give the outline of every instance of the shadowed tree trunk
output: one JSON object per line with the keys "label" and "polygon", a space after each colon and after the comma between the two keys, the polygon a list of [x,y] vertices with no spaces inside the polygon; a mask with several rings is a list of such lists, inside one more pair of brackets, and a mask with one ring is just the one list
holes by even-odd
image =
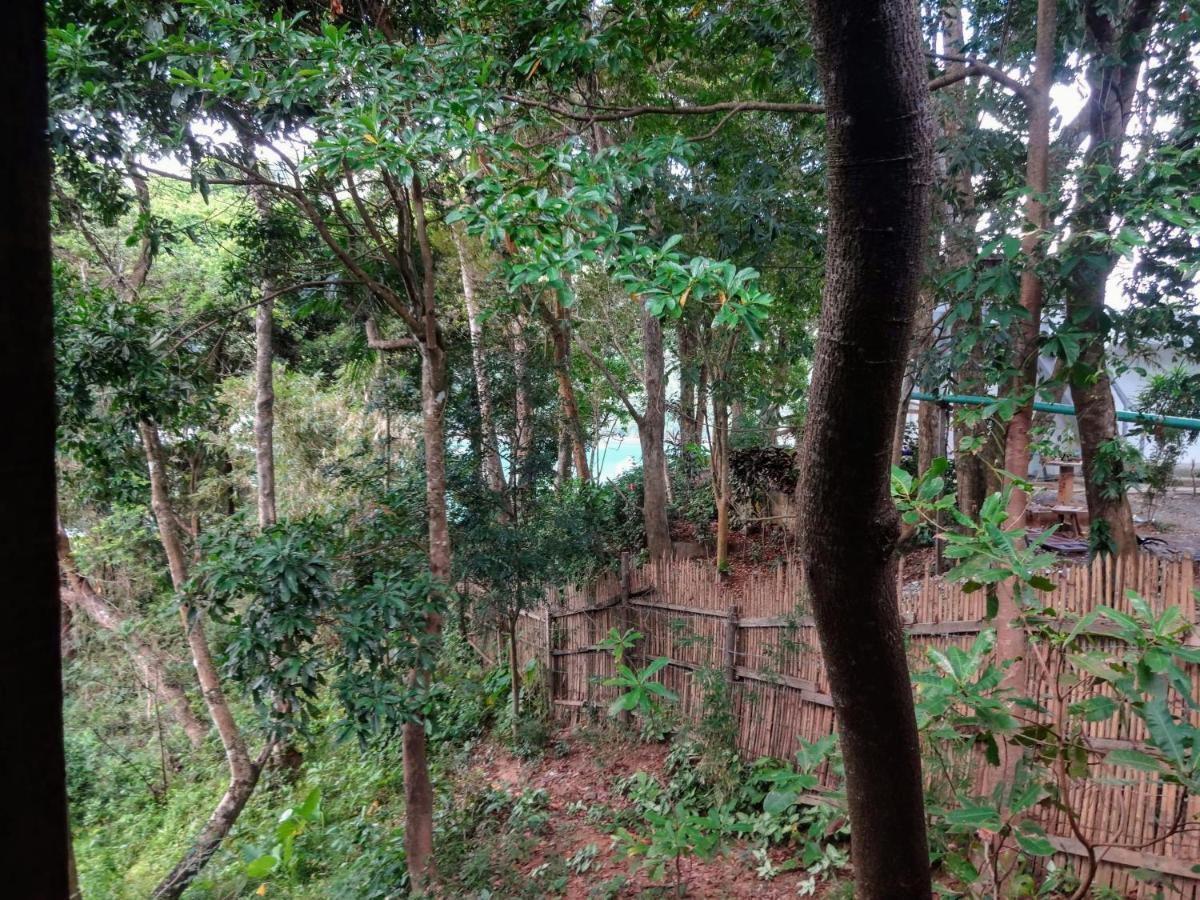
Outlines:
{"label": "shadowed tree trunk", "polygon": [[681,449],[694,445],[699,445],[701,438],[697,405],[699,362],[697,355],[696,337],[693,325],[685,318],[680,319],[678,327],[680,397],[679,402],[679,424]]}
{"label": "shadowed tree trunk", "polygon": [[728,566],[729,511],[729,479],[730,471],[729,422],[728,407],[722,398],[714,398],[713,407],[711,450],[711,463],[714,494],[717,512],[716,535],[716,564],[718,571],[722,571]]}
{"label": "shadowed tree trunk", "polygon": [[571,375],[570,350],[570,320],[566,311],[560,308],[554,316],[547,318],[547,325],[552,335],[554,368],[557,381],[562,425],[570,444],[571,462],[574,466],[576,477],[582,482],[587,483],[592,479],[588,462],[586,443]]}
{"label": "shadowed tree trunk", "polygon": [[[1100,472],[1111,466],[1096,466],[1105,445],[1120,439],[1105,350],[1107,331],[1105,312],[1106,284],[1118,257],[1102,243],[1083,239],[1077,241],[1072,251],[1092,255],[1101,262],[1095,266],[1086,262],[1076,265],[1068,282],[1067,307],[1068,317],[1091,336],[1084,343],[1070,383],[1084,465],[1085,484],[1093,549],[1124,555],[1136,552],[1137,540],[1129,500],[1123,486],[1106,482]],[[1088,69],[1089,98],[1086,110],[1089,145],[1084,158],[1079,202],[1070,222],[1074,235],[1107,234],[1114,211],[1112,192],[1102,187],[1101,169],[1119,171],[1122,146],[1132,112],[1133,100],[1144,55],[1143,47],[1159,6],[1159,0],[1133,0],[1121,21],[1112,21],[1108,5],[1092,1],[1085,5],[1085,19],[1095,55]]]}
{"label": "shadowed tree trunk", "polygon": [[70,866],[63,744],[60,617],[55,526],[56,488],[54,466],[55,416],[52,283],[49,220],[50,170],[46,133],[47,113],[45,26],[42,2],[22,2],[5,7],[0,85],[5,105],[5,134],[0,146],[0,165],[13,176],[0,197],[0,275],[5,290],[0,302],[0,371],[10,389],[6,407],[9,435],[0,448],[0,476],[4,484],[3,513],[4,531],[0,546],[5,582],[5,622],[0,639],[0,682],[2,686],[0,768],[5,774],[5,801],[0,822],[5,857],[4,888],[8,897],[67,897]]}
{"label": "shadowed tree trunk", "polygon": [[[264,275],[260,285],[262,297],[256,309],[255,326],[255,413],[254,426],[258,521],[260,528],[267,529],[277,522],[275,468],[273,445],[274,407],[273,366],[273,311],[276,286],[270,275]],[[255,187],[250,190],[263,227],[268,227],[271,211],[270,200],[264,188]]]}
{"label": "shadowed tree trunk", "polygon": [[856,896],[863,900],[931,897],[918,738],[895,587],[898,517],[888,489],[898,401],[924,259],[932,167],[932,131],[925,80],[926,63],[915,3],[902,0],[845,3],[834,0],[811,0],[826,111],[829,211],[825,283],[798,498],[802,543],[818,633],[828,672],[845,764]]}
{"label": "shadowed tree trunk", "polygon": [[648,552],[651,558],[665,558],[670,556],[672,548],[667,511],[669,505],[664,444],[666,400],[665,391],[665,367],[662,326],[658,318],[643,310],[642,337],[644,360],[644,384],[646,396],[646,407],[637,423],[642,456],[642,467],[644,486],[643,514]]}
{"label": "shadowed tree trunk", "polygon": [[[1024,268],[1021,275],[1019,301],[1027,316],[1017,324],[1013,338],[1016,375],[1010,385],[1010,394],[1021,403],[1006,427],[1003,470],[1013,477],[1026,478],[1030,463],[1030,438],[1037,373],[1043,285],[1037,268],[1044,255],[1049,218],[1045,198],[1048,189],[1049,135],[1057,12],[1055,0],[1039,0],[1033,75],[1026,100],[1029,111],[1026,175],[1025,231],[1020,244]],[[1010,660],[1003,684],[1018,691],[1025,690],[1027,642],[1011,580],[997,585],[996,658]],[[1009,479],[1011,488],[1006,509],[1006,530],[1024,527],[1028,497],[1021,485]],[[1017,749],[1010,745],[1001,748],[1001,766],[988,774],[989,789],[999,785],[1012,786],[1019,757]]]}
{"label": "shadowed tree trunk", "polygon": [[[426,340],[420,343],[423,440],[426,472],[426,506],[428,525],[430,572],[441,583],[449,583],[451,575],[451,548],[446,505],[446,473],[443,419],[447,397],[446,360],[430,302],[426,319]],[[424,722],[404,723],[402,735],[406,814],[405,847],[415,894],[424,891],[433,879],[433,790],[428,768]],[[414,670],[410,676],[410,684],[426,683],[430,673]],[[441,630],[441,617],[432,615],[427,629],[434,635]],[[430,288],[432,292],[432,262],[430,258]]]}
{"label": "shadowed tree trunk", "polygon": [[[969,266],[974,260],[977,250],[976,232],[978,217],[970,166],[961,160],[948,164],[949,191],[945,206],[945,266],[951,272]],[[973,519],[977,518],[988,493],[988,470],[983,450],[965,454],[956,447],[955,462],[957,504],[960,510]],[[949,0],[941,6],[941,28],[948,75],[956,75],[965,70],[966,62],[954,58],[964,55],[964,32],[963,11],[959,0]],[[964,81],[947,87],[944,113],[941,119],[942,131],[949,146],[960,146],[970,111],[968,105]],[[983,394],[988,389],[983,379],[983,343],[976,340],[958,374],[956,386],[960,393]],[[969,318],[955,323],[955,331],[978,330],[982,322],[982,304],[975,301]],[[984,439],[988,433],[985,423],[955,429],[960,448],[962,438]]]}
{"label": "shadowed tree trunk", "polygon": [[459,260],[461,276],[471,342],[472,366],[478,400],[482,441],[481,460],[485,485],[497,496],[504,497],[504,481],[495,428],[491,385],[485,367],[485,351],[482,325],[476,292],[475,271],[460,227],[451,227],[451,233]]}
{"label": "shadowed tree trunk", "polygon": [[528,371],[529,348],[525,330],[526,316],[522,313],[516,313],[509,322],[510,338],[515,386],[514,395],[514,414],[515,431],[513,443],[512,495],[514,508],[530,496],[532,489],[532,455],[534,444],[534,422]]}
{"label": "shadowed tree trunk", "polygon": [[141,674],[144,685],[168,708],[194,747],[200,747],[209,731],[194,711],[183,687],[169,674],[167,657],[136,633],[128,617],[102,597],[79,571],[72,553],[69,538],[60,523],[58,530],[58,555],[60,567],[69,589],[65,596],[67,604],[82,609],[96,625],[119,636]]}
{"label": "shadowed tree trunk", "polygon": [[[173,900],[180,896],[217,850],[252,794],[271,746],[256,760],[250,760],[243,737],[222,690],[219,675],[208,645],[202,615],[194,614],[187,602],[180,602],[180,614],[204,701],[221,741],[230,775],[228,788],[186,854],[152,892],[155,900]],[[188,577],[186,554],[178,533],[177,518],[170,498],[165,458],[157,426],[145,421],[139,425],[151,486],[151,503],[176,595],[182,597]]]}

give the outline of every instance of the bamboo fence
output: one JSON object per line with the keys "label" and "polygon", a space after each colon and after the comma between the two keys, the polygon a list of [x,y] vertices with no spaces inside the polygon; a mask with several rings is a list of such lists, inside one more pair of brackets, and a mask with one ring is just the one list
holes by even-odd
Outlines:
{"label": "bamboo fence", "polygon": [[[667,560],[632,568],[625,559],[620,572],[583,585],[549,592],[545,607],[523,615],[518,625],[518,646],[525,659],[537,658],[549,674],[549,697],[556,716],[571,721],[598,714],[617,696],[617,689],[600,684],[613,674],[612,655],[597,646],[611,628],[638,630],[644,636],[632,653],[634,666],[661,656],[671,661],[658,678],[678,696],[681,714],[694,720],[703,713],[703,687],[697,671],[720,672],[731,687],[739,748],[746,758],[790,758],[804,741],[813,741],[835,731],[833,704],[811,616],[807,615],[803,573],[798,562],[782,560],[775,570],[726,581],[705,561]],[[1200,874],[1191,871],[1200,860],[1200,798],[1139,770],[1096,765],[1088,780],[1078,780],[1073,796],[1083,832],[1099,845],[1099,882],[1129,897],[1151,898],[1165,887],[1169,896],[1200,900]],[[1062,612],[1084,613],[1100,603],[1130,612],[1126,589],[1136,590],[1158,612],[1177,605],[1190,623],[1198,621],[1191,560],[1141,556],[1133,560],[1061,565],[1054,574],[1055,590],[1039,595],[1044,606]],[[926,571],[924,577],[897,587],[913,665],[923,665],[929,647],[968,646],[986,625],[984,592],[971,593]],[[1086,725],[1087,739],[1095,750],[1144,749],[1147,736],[1142,722],[1115,718]],[[1084,851],[1060,811],[1047,808],[1039,815],[1061,863],[1078,864]],[[1045,695],[1035,668],[1030,666],[1029,695]],[[1190,830],[1170,835],[1180,816],[1195,824]],[[1193,688],[1200,696],[1200,667],[1191,667]]]}

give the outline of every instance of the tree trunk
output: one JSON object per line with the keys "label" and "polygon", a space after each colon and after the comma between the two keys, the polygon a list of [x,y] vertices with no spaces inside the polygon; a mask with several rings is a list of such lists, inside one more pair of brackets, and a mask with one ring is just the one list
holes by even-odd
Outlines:
{"label": "tree trunk", "polygon": [[1077,237],[1072,251],[1097,256],[1104,262],[1097,266],[1084,262],[1077,265],[1068,280],[1067,313],[1070,320],[1089,333],[1073,371],[1071,387],[1081,448],[1093,551],[1127,555],[1137,551],[1137,539],[1128,498],[1123,486],[1106,483],[1097,464],[1105,444],[1119,440],[1115,404],[1107,368],[1105,308],[1106,283],[1117,260],[1110,250],[1082,236],[1107,233],[1114,211],[1112,193],[1101,188],[1100,168],[1119,170],[1123,142],[1132,112],[1132,103],[1144,55],[1143,45],[1159,6],[1159,0],[1137,0],[1128,6],[1123,22],[1114,23],[1107,7],[1093,0],[1084,7],[1088,33],[1095,46],[1095,55],[1088,69],[1089,96],[1087,109],[1089,144],[1079,176],[1080,197],[1070,224]]}
{"label": "tree trunk", "polygon": [[518,663],[517,622],[516,618],[510,618],[508,624],[508,640],[509,644],[511,713],[512,719],[512,734],[514,741],[518,738],[521,703],[521,676]]}
{"label": "tree trunk", "polygon": [[[950,192],[946,205],[946,239],[945,262],[948,270],[953,271],[969,266],[976,256],[977,244],[976,233],[978,218],[970,167],[960,162],[948,171]],[[958,508],[968,516],[976,520],[988,493],[988,470],[981,449],[971,454],[961,451],[962,438],[985,439],[988,431],[985,423],[956,429],[955,469]],[[964,81],[949,87],[946,92],[948,107],[942,121],[942,129],[948,144],[953,147],[960,143],[966,117],[969,113]],[[963,56],[965,43],[963,13],[959,0],[951,0],[942,4],[941,21],[945,52],[948,57]],[[956,383],[961,393],[986,394],[987,386],[983,381],[983,345],[977,339],[969,351]],[[978,330],[982,322],[981,303],[973,301],[971,316],[955,323],[955,331]],[[957,74],[965,68],[965,62],[952,59],[947,64],[947,74]]]}
{"label": "tree trunk", "polygon": [[825,284],[798,499],[802,520],[801,539],[817,629],[829,677],[845,764],[856,895],[860,900],[930,898],[931,888],[917,729],[895,588],[898,516],[890,496],[888,474],[900,391],[925,253],[932,165],[932,130],[925,79],[926,65],[916,6],[906,0],[878,0],[847,5],[833,0],[812,0],[814,31],[826,108],[829,210]]}
{"label": "tree trunk", "polygon": [[555,490],[560,492],[570,479],[572,472],[572,443],[565,419],[560,415],[557,430],[557,449],[555,469]]}
{"label": "tree trunk", "polygon": [[451,233],[459,259],[462,283],[471,343],[472,366],[478,399],[482,442],[481,459],[484,481],[489,490],[499,497],[505,496],[504,479],[495,429],[491,386],[485,367],[486,354],[476,292],[474,269],[460,227],[451,227]]}
{"label": "tree trunk", "polygon": [[558,385],[561,421],[570,442],[573,463],[576,475],[581,482],[588,483],[591,477],[587,456],[586,443],[571,375],[570,356],[570,321],[564,309],[552,318],[551,334],[554,352],[554,367]]}
{"label": "tree trunk", "polygon": [[911,376],[906,373],[902,379],[900,396],[897,406],[897,414],[894,425],[891,449],[891,466],[901,467],[903,462],[903,453],[905,433],[911,402],[911,397],[914,387]]}
{"label": "tree trunk", "polygon": [[695,368],[697,351],[694,331],[687,319],[683,317],[678,326],[680,399],[679,404],[679,428],[681,449],[685,450],[691,446],[699,445],[701,438],[697,412],[698,372]]}
{"label": "tree trunk", "polygon": [[0,682],[3,686],[0,759],[6,793],[0,824],[7,864],[4,873],[5,893],[12,897],[62,897],[68,894],[69,847],[62,724],[60,609],[55,530],[56,487],[54,466],[55,404],[52,285],[49,212],[50,164],[47,137],[47,89],[44,10],[41,1],[6,6],[0,84],[5,104],[5,134],[0,146],[0,165],[14,176],[0,197],[0,273],[5,292],[0,304],[0,371],[10,389],[5,403],[10,435],[0,446],[0,476],[4,481],[3,524],[0,554],[5,580],[5,621],[0,644]]}
{"label": "tree trunk", "polygon": [[937,403],[932,401],[921,401],[918,405],[918,475],[924,474],[938,456],[944,453],[941,424],[942,415]]}
{"label": "tree trunk", "polygon": [[[1048,213],[1044,200],[1048,187],[1049,130],[1056,27],[1056,0],[1039,0],[1034,70],[1030,86],[1026,181],[1028,193],[1025,210],[1026,225],[1020,246],[1024,263],[1020,284],[1020,303],[1027,317],[1018,323],[1014,341],[1017,373],[1010,390],[1021,404],[1006,427],[1004,471],[1020,479],[1027,478],[1030,462],[1030,434],[1036,384],[1043,287],[1037,268],[1044,255]],[[1008,580],[997,585],[996,658],[1012,661],[1004,679],[1004,685],[1021,693],[1025,692],[1027,642],[1013,583]],[[1018,483],[1011,481],[1005,528],[1011,530],[1024,527],[1028,497]],[[989,773],[989,787],[1012,784],[1020,754],[1014,745],[1003,746],[1000,770]]]}
{"label": "tree trunk", "polygon": [[647,311],[643,311],[642,336],[644,363],[645,410],[637,423],[642,455],[644,494],[643,513],[648,553],[652,559],[670,557],[672,548],[667,510],[669,505],[665,465],[664,439],[665,435],[665,368],[662,326],[658,318]]}
{"label": "tree trunk", "polygon": [[[509,323],[515,387],[514,405],[515,409],[515,429],[513,455],[513,476],[514,498],[518,498],[527,499],[532,491],[533,474],[532,469],[532,455],[534,443],[534,423],[528,373],[528,344],[525,332],[526,317],[518,312]],[[518,504],[514,499],[514,508]]]}
{"label": "tree trunk", "polygon": [[718,571],[724,571],[728,565],[729,509],[729,423],[728,408],[722,400],[716,399],[713,406],[712,451],[712,477],[717,510],[716,551],[716,564]]}
{"label": "tree trunk", "polygon": [[[275,397],[273,383],[273,296],[276,286],[270,276],[264,276],[260,285],[262,297],[256,309],[255,328],[255,411],[254,425],[258,520],[261,530],[273,526],[277,520],[274,452],[273,447],[274,404]],[[261,189],[253,189],[252,195],[264,227],[268,223],[271,211],[269,199]]]}
{"label": "tree trunk", "polygon": [[[226,792],[185,856],[159,884],[153,894],[156,900],[179,897],[219,847],[255,788],[261,769],[261,763],[250,761],[243,738],[221,688],[219,675],[207,642],[202,615],[193,615],[189,606],[181,601],[180,613],[204,701],[222,742],[231,779]],[[188,577],[186,557],[176,524],[176,515],[170,499],[165,457],[157,427],[149,422],[141,422],[139,429],[147,462],[151,488],[151,503],[176,594],[182,597]]]}
{"label": "tree trunk", "polygon": [[64,604],[80,608],[98,626],[120,637],[141,675],[145,687],[156,695],[163,704],[168,707],[194,747],[200,747],[209,730],[194,711],[184,689],[169,673],[169,665],[165,656],[140,636],[131,625],[129,618],[99,595],[89,580],[80,573],[72,554],[69,538],[60,523],[58,530],[58,556],[61,570],[70,590],[64,595]]}
{"label": "tree trunk", "polygon": [[[446,360],[430,313],[427,317],[426,340],[420,344],[421,365],[422,422],[426,473],[426,509],[428,522],[430,572],[437,581],[447,585],[451,577],[451,550],[446,501],[446,475],[443,419],[447,398]],[[426,890],[433,877],[433,791],[428,769],[425,727],[420,721],[404,724],[402,733],[406,816],[405,848],[413,891],[418,894]],[[436,634],[441,630],[441,616],[431,616],[428,626],[429,633]],[[415,670],[409,675],[411,685],[426,681],[429,673]],[[431,265],[427,276],[432,277]]]}

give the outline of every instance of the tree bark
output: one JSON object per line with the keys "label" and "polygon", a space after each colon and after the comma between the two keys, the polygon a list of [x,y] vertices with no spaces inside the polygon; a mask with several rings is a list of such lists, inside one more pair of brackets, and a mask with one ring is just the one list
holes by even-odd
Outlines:
{"label": "tree bark", "polygon": [[64,596],[64,604],[81,609],[96,625],[119,636],[141,674],[143,683],[172,713],[194,748],[201,746],[209,730],[193,710],[185,690],[169,673],[168,659],[148,642],[137,634],[128,617],[102,597],[87,578],[80,573],[72,553],[69,538],[60,523],[58,530],[58,555],[60,567],[69,589]]}
{"label": "tree bark", "polygon": [[50,161],[46,131],[48,117],[44,7],[40,1],[7,6],[3,36],[0,85],[5,101],[5,134],[0,146],[0,165],[13,176],[0,197],[0,277],[5,287],[0,304],[0,372],[11,389],[6,402],[10,436],[0,444],[0,477],[4,481],[3,523],[0,558],[5,576],[5,626],[0,637],[0,728],[5,736],[0,749],[0,770],[4,771],[6,794],[0,824],[3,840],[5,894],[14,897],[62,897],[68,895],[69,848],[62,723],[60,608],[55,529],[56,488],[54,467],[55,407],[52,284],[49,211]]}
{"label": "tree bark", "polygon": [[657,317],[644,310],[642,314],[642,337],[644,361],[644,386],[646,397],[645,410],[637,423],[642,456],[643,486],[644,495],[643,514],[648,553],[652,559],[670,557],[672,549],[667,511],[669,506],[665,463],[665,366],[662,325]]}
{"label": "tree bark", "polygon": [[[438,582],[449,583],[451,575],[451,549],[446,500],[446,474],[443,417],[447,398],[446,359],[431,311],[427,317],[426,340],[421,343],[421,382],[423,435],[426,476],[426,506],[428,525],[430,572]],[[402,735],[406,816],[405,845],[413,893],[422,893],[433,879],[433,790],[428,768],[425,728],[423,722],[410,722],[403,725]],[[414,670],[410,675],[410,685],[427,682],[429,672]],[[430,633],[437,634],[441,627],[441,616],[432,616],[428,626]],[[428,271],[432,279],[432,265]]]}
{"label": "tree bark", "polygon": [[[946,267],[952,271],[967,267],[974,259],[977,247],[976,232],[978,216],[970,167],[960,164],[949,170],[949,197],[946,204]],[[977,518],[988,493],[988,468],[980,450],[970,454],[956,448],[955,467],[958,508],[972,519]],[[941,7],[941,24],[945,54],[952,59],[947,62],[946,73],[956,75],[965,70],[966,63],[953,58],[963,56],[965,43],[963,13],[960,0],[948,0]],[[942,120],[942,130],[948,144],[953,147],[961,141],[965,120],[969,113],[964,81],[946,88],[947,108]],[[987,393],[983,380],[983,344],[977,340],[968,352],[956,385],[963,393],[974,394]],[[968,320],[956,322],[955,331],[979,330],[982,322],[981,304],[975,301]],[[986,439],[988,427],[983,423],[956,429],[959,449],[963,438]]]}
{"label": "tree bark", "polygon": [[[1108,248],[1081,241],[1074,249],[1100,257],[1102,264],[1079,263],[1068,280],[1067,317],[1089,333],[1073,371],[1071,385],[1081,449],[1093,550],[1125,555],[1137,552],[1137,537],[1125,487],[1106,483],[1096,467],[1104,445],[1119,440],[1115,405],[1107,367],[1105,302],[1107,281],[1118,259]],[[1086,112],[1089,143],[1079,177],[1079,200],[1071,220],[1071,230],[1078,235],[1107,234],[1114,211],[1112,194],[1100,188],[1099,167],[1120,168],[1122,149],[1144,54],[1143,46],[1159,6],[1158,0],[1134,0],[1119,24],[1109,18],[1108,7],[1093,0],[1084,6],[1088,34],[1095,46],[1095,55],[1088,69],[1089,98]]]}
{"label": "tree bark", "polygon": [[509,617],[508,626],[509,658],[510,666],[510,694],[511,702],[512,734],[514,741],[518,738],[521,703],[521,676],[518,663],[517,622],[516,618]]}
{"label": "tree bark", "polygon": [[591,477],[587,456],[587,448],[571,374],[570,353],[570,321],[565,310],[560,310],[552,317],[551,332],[554,355],[554,366],[558,387],[561,419],[570,444],[572,462],[576,475],[581,482],[588,483]]}
{"label": "tree bark", "polygon": [[728,565],[729,509],[729,483],[730,465],[729,422],[728,407],[721,398],[715,398],[713,405],[712,442],[711,454],[713,486],[717,513],[716,536],[716,564],[718,571],[724,571]]}
{"label": "tree bark", "polygon": [[925,78],[926,65],[916,5],[903,0],[846,3],[833,0],[812,0],[814,33],[826,107],[829,211],[825,284],[798,499],[802,520],[800,534],[818,633],[829,677],[845,764],[856,896],[863,900],[930,897],[931,891],[918,738],[895,586],[898,516],[890,496],[888,475],[899,396],[926,247],[932,165],[932,129]]}
{"label": "tree bark", "polygon": [[[263,529],[273,526],[277,520],[275,469],[273,442],[274,408],[273,363],[273,309],[276,286],[270,275],[264,275],[260,285],[262,297],[256,309],[255,328],[255,414],[254,427],[257,486],[257,506],[259,526]],[[263,225],[268,225],[271,211],[270,199],[262,188],[252,188],[252,197]]]}
{"label": "tree bark", "polygon": [[[1030,440],[1037,375],[1043,285],[1037,268],[1044,256],[1049,217],[1044,198],[1048,190],[1049,136],[1056,30],[1056,0],[1038,0],[1034,69],[1028,99],[1029,117],[1026,174],[1025,232],[1020,243],[1024,267],[1021,275],[1019,301],[1027,317],[1017,324],[1014,338],[1016,375],[1009,389],[1020,404],[1005,430],[1004,471],[1017,479],[1027,478],[1030,464]],[[1027,640],[1012,580],[997,584],[996,658],[1010,661],[1003,684],[1019,693],[1025,692]],[[1006,511],[1005,530],[1024,528],[1028,496],[1019,483],[1006,476],[1010,491]],[[1001,748],[1001,766],[988,774],[988,787],[1012,786],[1020,753],[1011,743]]]}
{"label": "tree bark", "polygon": [[513,454],[513,498],[527,499],[532,491],[533,474],[532,469],[532,455],[534,444],[534,421],[528,373],[529,348],[525,332],[526,316],[518,312],[509,322],[515,389],[514,393],[515,423]]}
{"label": "tree bark", "polygon": [[[230,774],[230,782],[225,793],[186,854],[156,887],[152,896],[158,900],[172,900],[180,896],[217,850],[255,788],[261,771],[261,763],[250,760],[242,735],[222,690],[219,675],[206,638],[202,615],[193,613],[186,601],[180,604],[180,614],[205,705],[221,740]],[[165,456],[157,426],[144,420],[139,426],[150,479],[152,508],[176,593],[182,597],[188,577],[186,557],[176,524],[176,514],[170,498]]]}
{"label": "tree bark", "polygon": [[504,478],[496,435],[491,384],[486,371],[486,353],[476,289],[474,268],[460,227],[451,227],[451,233],[459,260],[462,284],[471,344],[472,366],[478,400],[482,441],[481,461],[485,485],[497,496],[504,497]]}
{"label": "tree bark", "polygon": [[698,419],[697,400],[698,387],[695,332],[685,316],[678,324],[680,398],[679,403],[679,417],[680,443],[682,450],[700,444],[701,436]]}

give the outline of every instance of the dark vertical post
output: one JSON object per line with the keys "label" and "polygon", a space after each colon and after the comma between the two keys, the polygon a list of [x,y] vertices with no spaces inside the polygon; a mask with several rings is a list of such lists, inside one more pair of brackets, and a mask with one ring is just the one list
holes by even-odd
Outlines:
{"label": "dark vertical post", "polygon": [[738,635],[740,626],[739,621],[739,608],[735,605],[729,608],[726,626],[724,654],[724,662],[726,670],[726,681],[731,687],[736,679],[737,661],[738,655],[737,651]]}
{"label": "dark vertical post", "polygon": [[[620,586],[621,594],[618,609],[619,630],[623,636],[632,628],[632,612],[630,607],[631,581],[631,560],[630,553],[626,551],[621,553],[620,560]],[[622,726],[628,726],[631,722],[632,716],[630,711],[624,709],[619,716],[619,721]],[[635,664],[633,648],[629,648],[625,663],[635,669]]]}
{"label": "dark vertical post", "polygon": [[6,795],[0,814],[5,895],[26,898],[68,897],[68,846],[61,706],[60,611],[56,552],[54,447],[55,433],[52,288],[49,225],[49,159],[44,6],[39,0],[20,0],[5,7],[5,26],[0,37],[0,92],[4,105],[4,139],[0,143],[0,170],[11,174],[0,198],[0,376],[9,389],[7,400],[9,427],[0,448],[0,482],[3,490],[0,565],[5,577],[5,627],[0,630],[0,761]]}

